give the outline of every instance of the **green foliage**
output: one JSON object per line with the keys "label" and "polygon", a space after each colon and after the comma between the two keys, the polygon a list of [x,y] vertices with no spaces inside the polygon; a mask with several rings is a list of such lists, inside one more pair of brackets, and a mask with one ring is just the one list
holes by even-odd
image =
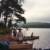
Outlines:
{"label": "green foliage", "polygon": [[[21,4],[20,6],[21,1],[22,2],[24,1],[22,0],[1,0],[0,3],[0,18],[2,13],[3,17],[4,15],[4,20],[5,24],[1,24],[3,23],[1,21],[0,28],[0,32],[6,32],[6,31],[10,29],[5,27],[7,26],[6,25],[8,17],[10,17],[11,19],[12,15],[12,14],[16,16],[18,19],[17,21],[24,21],[22,22],[26,23],[26,19],[22,16],[20,15],[23,14],[24,14],[24,11]],[[9,27],[11,27],[12,26],[11,21],[11,20],[7,23],[9,23]],[[19,3],[19,2],[20,2],[20,3]]]}
{"label": "green foliage", "polygon": [[[11,19],[13,13],[18,19],[18,20],[23,21],[25,22],[23,23],[26,23],[26,19],[19,14],[24,14],[24,10],[22,9],[22,5],[19,4],[23,1],[21,0],[17,1],[19,0],[1,0],[0,3],[0,16],[1,18],[1,14],[5,17],[4,20],[6,25],[7,19],[9,16]],[[20,2],[20,3],[17,2],[21,1]]]}
{"label": "green foliage", "polygon": [[5,24],[4,23],[0,23],[0,34],[6,34],[8,32],[9,28],[5,26]]}

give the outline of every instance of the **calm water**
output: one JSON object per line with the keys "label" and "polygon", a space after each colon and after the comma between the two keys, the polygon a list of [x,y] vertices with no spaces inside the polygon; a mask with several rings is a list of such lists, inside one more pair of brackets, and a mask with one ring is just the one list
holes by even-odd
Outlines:
{"label": "calm water", "polygon": [[35,36],[40,36],[39,39],[40,40],[37,40],[33,41],[33,45],[34,43],[33,47],[38,48],[50,48],[50,28],[30,28],[27,30],[23,30],[25,31],[24,34],[26,36],[30,36],[32,32],[33,32]]}

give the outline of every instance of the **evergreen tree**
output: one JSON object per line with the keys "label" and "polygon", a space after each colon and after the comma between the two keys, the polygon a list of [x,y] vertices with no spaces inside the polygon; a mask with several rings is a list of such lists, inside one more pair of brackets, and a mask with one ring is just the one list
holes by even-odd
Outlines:
{"label": "evergreen tree", "polygon": [[[21,16],[21,14],[24,14],[24,10],[22,9],[22,5],[20,3],[22,3],[23,0],[2,0],[0,1],[0,17],[1,17],[1,14],[4,16],[4,20],[5,20],[5,25],[7,21],[7,19],[9,17],[11,18],[12,16],[11,15],[14,14],[18,18],[18,22],[20,20],[20,21],[24,21],[24,23],[26,23],[26,19],[24,17]],[[19,3],[19,2],[21,2]]]}

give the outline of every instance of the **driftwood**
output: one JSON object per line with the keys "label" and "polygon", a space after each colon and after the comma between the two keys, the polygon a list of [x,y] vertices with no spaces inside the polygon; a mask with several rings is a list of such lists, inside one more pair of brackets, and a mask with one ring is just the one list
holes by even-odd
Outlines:
{"label": "driftwood", "polygon": [[27,36],[26,38],[25,36],[23,40],[25,41],[29,40],[28,41],[39,39],[39,36],[34,36],[30,37],[32,36]]}

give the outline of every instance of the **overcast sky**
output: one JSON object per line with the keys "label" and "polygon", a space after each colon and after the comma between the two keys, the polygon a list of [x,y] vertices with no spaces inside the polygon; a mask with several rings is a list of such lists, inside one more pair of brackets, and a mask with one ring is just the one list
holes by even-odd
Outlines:
{"label": "overcast sky", "polygon": [[25,2],[23,6],[24,10],[25,10],[25,14],[24,15],[26,18],[28,22],[33,22],[31,21],[36,22],[50,22],[50,0],[25,0]]}

